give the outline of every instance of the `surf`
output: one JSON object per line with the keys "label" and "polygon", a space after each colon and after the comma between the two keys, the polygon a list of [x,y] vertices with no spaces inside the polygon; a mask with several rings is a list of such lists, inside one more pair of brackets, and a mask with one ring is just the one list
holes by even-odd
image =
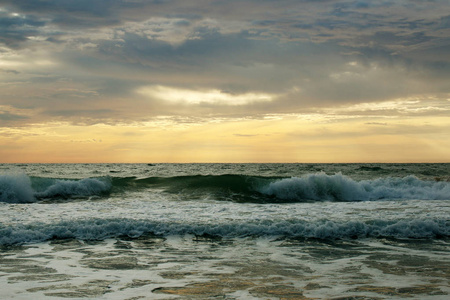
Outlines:
{"label": "surf", "polygon": [[367,201],[382,200],[386,199],[391,200],[450,200],[450,182],[434,181],[424,181],[412,175],[401,178],[391,177],[382,178],[371,180],[356,181],[340,173],[331,175],[321,172],[322,173],[310,174],[300,177],[292,177],[274,181],[258,190],[264,194],[269,195],[281,200],[292,201],[310,200],[315,201]]}
{"label": "surf", "polygon": [[450,238],[450,225],[448,220],[427,218],[423,219],[350,221],[341,221],[319,220],[310,222],[298,219],[254,221],[242,221],[219,223],[210,222],[206,223],[198,222],[169,222],[162,220],[140,220],[121,218],[119,219],[105,219],[73,220],[56,223],[37,223],[7,226],[0,226],[0,245],[16,245],[42,242],[57,239],[102,240],[121,237],[137,238],[146,235],[152,235],[164,237],[178,235],[210,236],[222,238],[267,237],[282,238],[310,238],[327,240],[373,238],[423,239]]}
{"label": "surf", "polygon": [[88,178],[77,180],[37,177],[30,177],[24,174],[14,174],[12,175],[0,175],[0,202],[13,203],[31,203],[48,199],[63,199],[84,198],[92,196],[97,196],[106,195],[110,193],[112,185],[110,179],[106,177],[98,178]]}
{"label": "surf", "polygon": [[247,203],[293,203],[326,201],[339,202],[389,200],[450,200],[450,181],[438,181],[422,180],[413,175],[402,177],[388,177],[357,181],[341,173],[329,174],[319,172],[307,174],[299,177],[271,177],[229,174],[219,175],[195,175],[139,178],[135,177],[113,177],[109,176],[78,179],[70,179],[35,177],[30,177],[24,174],[0,175],[0,202],[13,203],[27,203],[57,200],[84,199],[90,199],[94,197],[107,197],[133,191],[141,191],[151,193],[164,193],[170,195],[180,195],[183,200],[199,200],[206,199]]}
{"label": "surf", "polygon": [[114,187],[129,188],[158,188],[168,193],[183,194],[196,200],[206,197],[218,200],[228,200],[238,202],[277,203],[286,203],[324,201],[371,201],[388,199],[393,200],[450,200],[450,182],[438,181],[424,181],[413,175],[402,177],[390,177],[357,181],[340,173],[330,175],[322,172],[303,175],[299,177],[271,177],[240,175],[205,175],[162,177],[152,177],[141,179],[128,178],[124,179],[113,179]]}

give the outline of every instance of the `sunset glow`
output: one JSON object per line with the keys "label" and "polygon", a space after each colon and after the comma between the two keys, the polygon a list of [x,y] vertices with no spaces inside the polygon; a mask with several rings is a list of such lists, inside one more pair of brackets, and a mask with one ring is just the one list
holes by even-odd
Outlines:
{"label": "sunset glow", "polygon": [[431,5],[419,2],[333,1],[329,2],[299,1],[172,1],[165,2],[139,1],[45,1],[2,1],[0,11],[3,27],[0,32],[0,163],[36,162],[356,162],[450,162],[450,35],[448,1],[436,1]]}

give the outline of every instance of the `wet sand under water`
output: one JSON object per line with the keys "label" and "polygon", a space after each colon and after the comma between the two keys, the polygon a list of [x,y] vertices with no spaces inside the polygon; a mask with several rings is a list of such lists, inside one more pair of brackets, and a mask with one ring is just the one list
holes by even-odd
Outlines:
{"label": "wet sand under water", "polygon": [[59,298],[132,299],[208,299],[212,298],[239,299],[401,299],[409,298],[422,299],[448,299],[450,290],[449,240],[412,240],[405,241],[382,239],[327,241],[302,239],[233,238],[229,239],[186,235],[169,237],[147,236],[133,239],[129,238],[111,239],[103,241],[55,240],[45,243],[20,246],[3,247],[0,251],[0,288],[5,299],[55,299]]}

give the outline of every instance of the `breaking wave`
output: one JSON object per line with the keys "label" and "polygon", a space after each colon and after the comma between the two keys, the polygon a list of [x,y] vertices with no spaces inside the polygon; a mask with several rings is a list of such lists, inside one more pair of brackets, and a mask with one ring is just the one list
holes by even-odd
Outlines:
{"label": "breaking wave", "polygon": [[325,173],[316,173],[299,177],[283,178],[237,175],[207,175],[168,177],[153,177],[142,179],[129,178],[123,179],[117,179],[113,181],[114,186],[118,186],[120,181],[121,187],[158,187],[170,193],[183,193],[191,196],[200,195],[212,195],[217,200],[231,200],[239,202],[275,203],[286,202],[331,201],[365,201],[389,199],[409,200],[450,200],[450,182],[440,181],[424,181],[412,175],[401,178],[390,177],[371,180],[356,181],[340,173],[329,175]]}
{"label": "breaking wave", "polygon": [[29,177],[25,175],[21,174],[15,175],[0,175],[0,202],[16,203],[20,203],[35,202],[34,192],[31,186],[31,181]]}
{"label": "breaking wave", "polygon": [[200,236],[209,236],[229,238],[242,237],[265,237],[269,236],[292,238],[314,238],[328,240],[344,239],[379,238],[387,237],[396,238],[429,239],[450,237],[450,220],[434,219],[397,220],[392,221],[376,220],[363,222],[359,221],[338,222],[323,220],[312,222],[296,220],[270,221],[214,224],[165,222],[127,219],[96,219],[94,220],[74,220],[51,224],[39,223],[26,225],[6,226],[0,226],[0,245],[14,245],[30,243],[37,243],[55,239],[101,240],[126,236],[136,238],[145,235],[152,235],[165,236],[190,234]]}
{"label": "breaking wave", "polygon": [[15,203],[27,203],[34,202],[45,199],[64,199],[104,195],[109,193],[112,187],[110,178],[89,178],[78,180],[69,180],[34,177],[29,177],[23,174],[16,175],[0,175],[0,202]]}
{"label": "breaking wave", "polygon": [[35,197],[40,199],[51,198],[60,198],[83,197],[93,196],[107,194],[110,192],[112,186],[110,180],[107,178],[85,178],[87,179],[75,180],[48,180],[49,184],[45,184],[43,191],[38,191],[35,193]]}
{"label": "breaking wave", "polygon": [[207,197],[211,199],[241,202],[269,203],[323,201],[368,201],[388,199],[409,200],[450,200],[450,181],[424,181],[412,175],[403,178],[389,177],[370,180],[356,181],[340,173],[329,175],[325,173],[315,173],[298,177],[284,178],[240,175],[206,175],[138,178],[134,177],[109,177],[89,178],[74,180],[34,177],[29,177],[25,175],[0,175],[0,202],[25,203],[48,199],[60,199],[83,198],[95,196],[106,196],[111,194],[141,189],[156,189],[173,194],[182,194],[184,199],[190,199],[194,200]]}
{"label": "breaking wave", "polygon": [[409,199],[422,200],[446,200],[450,199],[450,182],[423,181],[412,175],[402,178],[394,178],[390,177],[371,180],[355,181],[350,178],[339,173],[332,175],[328,175],[324,173],[317,173],[298,178],[298,177],[283,179],[273,182],[259,190],[261,193],[273,196],[278,199],[287,200],[302,200],[300,199],[319,201],[362,201],[388,199],[400,199],[405,200]]}

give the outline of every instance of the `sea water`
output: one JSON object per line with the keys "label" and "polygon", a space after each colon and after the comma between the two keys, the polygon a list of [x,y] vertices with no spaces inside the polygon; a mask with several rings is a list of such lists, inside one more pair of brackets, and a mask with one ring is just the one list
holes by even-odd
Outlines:
{"label": "sea water", "polygon": [[450,292],[450,164],[5,164],[0,166],[0,287],[2,299],[270,299],[448,299]]}

